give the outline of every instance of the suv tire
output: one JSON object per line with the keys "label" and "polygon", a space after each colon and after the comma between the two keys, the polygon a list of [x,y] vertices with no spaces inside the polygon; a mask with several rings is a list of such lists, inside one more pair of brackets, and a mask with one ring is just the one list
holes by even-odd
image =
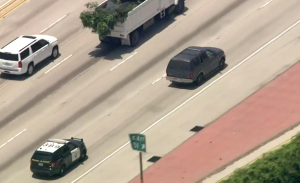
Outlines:
{"label": "suv tire", "polygon": [[34,72],[34,64],[31,62],[28,66],[26,74],[29,76],[31,76]]}
{"label": "suv tire", "polygon": [[63,163],[63,165],[61,165],[59,172],[59,176],[63,177],[65,174],[66,167]]}
{"label": "suv tire", "polygon": [[83,150],[81,154],[80,161],[84,161],[86,158],[87,154],[86,150]]}
{"label": "suv tire", "polygon": [[219,70],[223,70],[225,67],[225,60],[226,59],[222,58],[221,59],[219,62]]}
{"label": "suv tire", "polygon": [[54,59],[56,59],[58,57],[59,53],[59,51],[58,46],[55,46],[52,50],[51,58]]}
{"label": "suv tire", "polygon": [[203,80],[203,75],[204,74],[200,73],[197,78],[195,82],[194,80],[194,84],[196,84],[198,86],[202,84]]}

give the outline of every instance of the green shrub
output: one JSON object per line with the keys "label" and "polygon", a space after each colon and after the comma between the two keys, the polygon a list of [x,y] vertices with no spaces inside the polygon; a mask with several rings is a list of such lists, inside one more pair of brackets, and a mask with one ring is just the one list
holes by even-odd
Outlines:
{"label": "green shrub", "polygon": [[[90,2],[84,5],[87,9],[80,14],[80,18],[84,28],[88,28],[92,30],[93,33],[97,33],[98,34],[100,39],[101,39],[109,35],[113,29],[115,25],[119,22],[123,23],[126,19],[128,15],[128,11],[129,12],[136,7],[142,2],[138,0],[137,1],[132,3],[124,8],[120,9],[116,9],[112,11],[111,10],[107,10],[100,8],[98,8],[99,4],[96,2]],[[116,3],[121,3],[121,1],[117,0]]]}
{"label": "green shrub", "polygon": [[289,143],[284,145],[280,148],[265,154],[260,158],[253,163],[245,167],[239,169],[234,172],[230,177],[226,179],[221,181],[220,183],[300,183],[300,136],[298,135],[289,142]]}

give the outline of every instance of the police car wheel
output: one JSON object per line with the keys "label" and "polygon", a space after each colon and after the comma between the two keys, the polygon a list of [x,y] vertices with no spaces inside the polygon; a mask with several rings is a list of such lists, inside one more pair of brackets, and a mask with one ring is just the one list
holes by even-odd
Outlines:
{"label": "police car wheel", "polygon": [[86,159],[86,153],[87,155],[86,150],[83,150],[81,155],[80,160],[83,161]]}
{"label": "police car wheel", "polygon": [[62,165],[60,169],[59,175],[62,176],[64,176],[66,168],[65,165]]}

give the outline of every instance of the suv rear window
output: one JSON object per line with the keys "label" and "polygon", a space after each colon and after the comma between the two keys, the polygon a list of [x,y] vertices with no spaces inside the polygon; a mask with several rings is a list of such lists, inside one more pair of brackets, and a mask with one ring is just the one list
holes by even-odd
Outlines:
{"label": "suv rear window", "polygon": [[171,60],[168,65],[168,68],[171,69],[177,69],[186,70],[190,71],[191,70],[191,66],[190,62],[183,61],[179,60]]}
{"label": "suv rear window", "polygon": [[36,152],[34,153],[32,158],[38,160],[48,161],[52,161],[53,159],[53,155],[52,153],[40,152]]}
{"label": "suv rear window", "polygon": [[2,59],[12,61],[19,61],[18,54],[13,54],[0,52],[0,59]]}

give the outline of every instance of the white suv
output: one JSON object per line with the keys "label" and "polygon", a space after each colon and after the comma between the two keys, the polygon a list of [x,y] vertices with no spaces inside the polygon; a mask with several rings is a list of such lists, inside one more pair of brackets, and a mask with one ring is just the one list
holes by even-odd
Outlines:
{"label": "white suv", "polygon": [[45,35],[34,35],[30,36],[21,36],[15,39],[0,49],[0,73],[19,75],[25,74],[32,75],[34,72],[34,67],[38,64],[43,61],[47,58],[50,57],[53,59],[57,58],[59,54],[58,42],[56,37]]}

